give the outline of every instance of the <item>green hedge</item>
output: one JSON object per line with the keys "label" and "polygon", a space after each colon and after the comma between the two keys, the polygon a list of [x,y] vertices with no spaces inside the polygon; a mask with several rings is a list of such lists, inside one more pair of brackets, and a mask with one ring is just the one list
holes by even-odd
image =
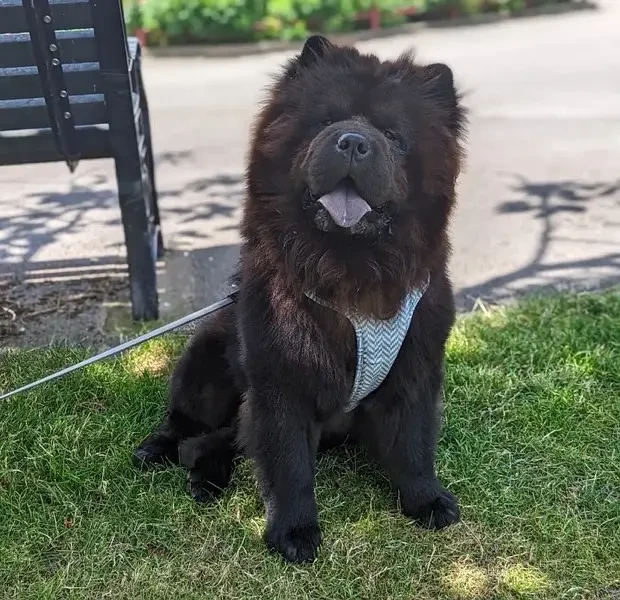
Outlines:
{"label": "green hedge", "polygon": [[261,39],[301,39],[311,31],[319,30],[329,32],[350,30],[356,26],[355,15],[377,5],[389,18],[395,8],[402,6],[417,6],[424,9],[425,0],[143,0],[139,3],[135,0],[125,0],[125,8],[129,29],[143,28],[149,37],[149,43],[165,45],[174,43],[255,41]]}
{"label": "green hedge", "polygon": [[302,39],[312,31],[330,32],[351,30],[366,25],[355,17],[371,8],[378,8],[382,14],[382,25],[387,26],[405,21],[394,9],[414,6],[420,14],[426,14],[431,18],[441,18],[501,10],[521,10],[527,5],[556,2],[565,0],[140,0],[124,0],[125,9],[129,30],[134,31],[139,28],[147,34],[149,45],[164,45],[184,43],[218,43],[256,41],[263,39]]}

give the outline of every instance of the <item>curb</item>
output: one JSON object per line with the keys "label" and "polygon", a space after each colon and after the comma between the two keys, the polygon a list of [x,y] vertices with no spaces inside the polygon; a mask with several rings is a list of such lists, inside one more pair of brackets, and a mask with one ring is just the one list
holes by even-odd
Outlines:
{"label": "curb", "polygon": [[[387,28],[329,35],[330,40],[337,44],[348,45],[371,40],[414,34],[424,29],[444,29],[491,24],[516,19],[569,13],[584,10],[598,10],[598,5],[592,0],[573,0],[568,2],[546,5],[517,12],[503,12],[482,14],[473,16],[443,20],[418,22]],[[142,46],[142,55],[151,58],[181,58],[185,57],[222,58],[234,58],[262,54],[294,51],[298,51],[302,48],[304,40],[296,41],[262,41],[254,43],[228,44],[217,44],[213,45],[203,44],[160,47]]]}

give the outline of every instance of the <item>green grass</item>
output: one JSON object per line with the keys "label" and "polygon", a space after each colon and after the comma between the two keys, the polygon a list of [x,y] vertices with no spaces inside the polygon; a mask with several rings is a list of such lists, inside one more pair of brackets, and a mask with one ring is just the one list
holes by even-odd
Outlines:
{"label": "green grass", "polygon": [[[129,465],[132,450],[161,418],[166,394],[165,374],[183,342],[175,338],[155,341],[118,360],[100,364],[0,404],[0,599],[118,598],[275,599],[375,599],[379,600],[616,598],[620,587],[620,294],[614,293],[552,297],[463,318],[450,341],[447,370],[446,417],[438,465],[441,479],[461,498],[463,522],[443,532],[427,532],[412,525],[396,511],[388,484],[359,451],[336,451],[319,460],[317,489],[325,545],[313,566],[289,566],[265,552],[260,537],[265,522],[249,462],[242,462],[232,486],[215,506],[198,506],[185,494],[183,472],[173,469],[140,474]],[[86,356],[86,351],[63,349],[13,352],[0,358],[0,390],[9,390]]]}

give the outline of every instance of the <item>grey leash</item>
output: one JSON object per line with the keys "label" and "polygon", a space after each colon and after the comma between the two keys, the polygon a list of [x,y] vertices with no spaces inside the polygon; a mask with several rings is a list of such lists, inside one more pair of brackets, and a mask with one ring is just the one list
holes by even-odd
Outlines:
{"label": "grey leash", "polygon": [[236,292],[233,293],[221,300],[209,306],[194,312],[188,315],[105,351],[81,362],[66,368],[22,387],[0,396],[0,401],[20,393],[61,377],[82,368],[118,354],[128,349],[141,344],[151,339],[162,335],[199,319],[236,302]]}

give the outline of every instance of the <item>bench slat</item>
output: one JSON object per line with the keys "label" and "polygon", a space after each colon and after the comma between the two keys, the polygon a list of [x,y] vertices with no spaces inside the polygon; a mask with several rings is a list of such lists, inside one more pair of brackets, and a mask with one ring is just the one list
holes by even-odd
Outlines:
{"label": "bench slat", "polygon": [[[35,131],[0,134],[0,165],[13,165],[48,162],[64,162],[64,157],[58,153],[52,131],[49,128]],[[112,151],[109,136],[109,127],[105,126],[95,126],[77,127],[75,131],[75,138],[82,159],[112,158]]]}
{"label": "bench slat", "polygon": [[[36,66],[11,69],[0,69],[0,100],[35,98],[43,97],[43,92]],[[101,93],[101,79],[98,63],[81,63],[62,66],[66,88],[70,96]]]}
{"label": "bench slat", "polygon": [[[93,62],[98,62],[98,51],[93,29],[57,32],[59,53],[62,64]],[[0,68],[22,67],[31,66],[36,64],[29,33],[21,34],[0,34]]]}
{"label": "bench slat", "polygon": [[[0,101],[0,131],[10,131],[26,129],[41,129],[50,126],[49,115],[44,98],[36,98],[24,100],[6,100]],[[107,123],[107,116],[106,107],[101,94],[85,96],[77,96],[70,98],[74,125],[86,125]]]}
{"label": "bench slat", "polygon": [[[64,2],[55,2],[51,0],[50,5],[55,30],[89,28],[93,26],[92,12],[88,0],[72,0]],[[27,21],[21,0],[0,0],[0,33],[19,33],[28,31]]]}

